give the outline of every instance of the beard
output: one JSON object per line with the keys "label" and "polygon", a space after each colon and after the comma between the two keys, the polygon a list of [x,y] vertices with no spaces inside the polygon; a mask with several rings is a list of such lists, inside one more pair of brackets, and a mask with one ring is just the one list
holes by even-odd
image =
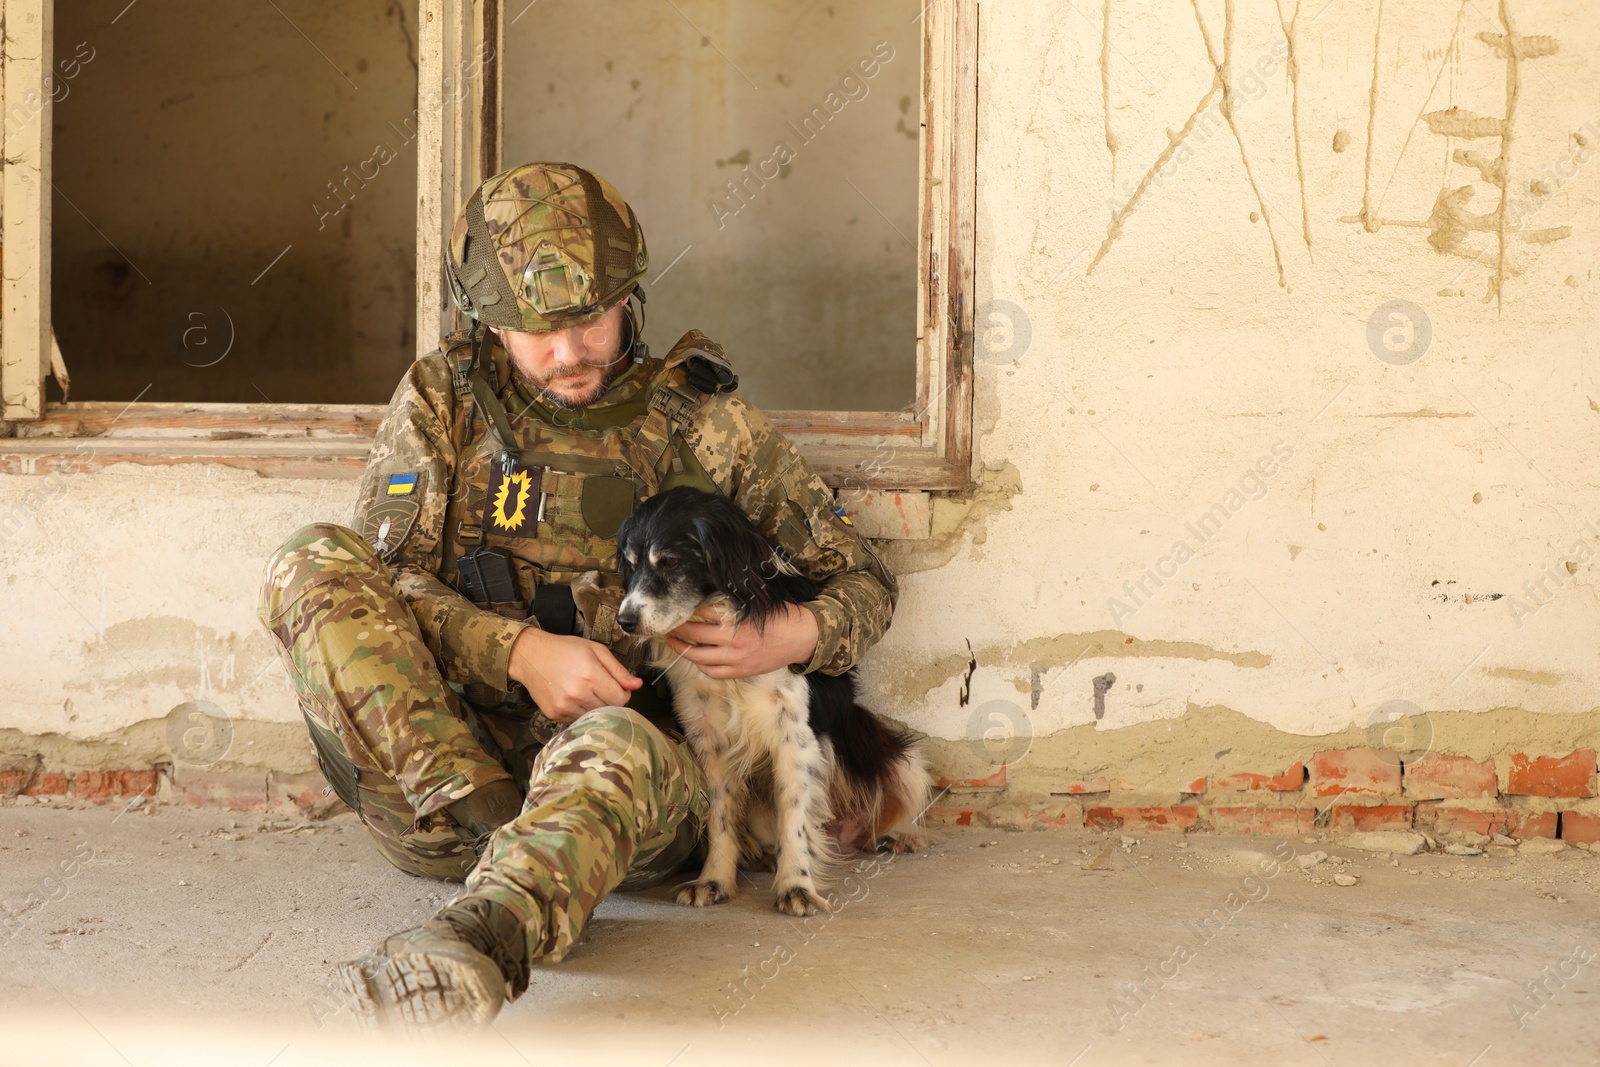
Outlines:
{"label": "beard", "polygon": [[[596,402],[632,364],[619,354],[606,361],[585,362],[578,368],[533,377],[514,367],[512,372],[543,401],[555,407],[568,410],[585,407]],[[564,383],[584,378],[597,369],[602,372],[596,385],[581,394],[560,393],[553,391],[552,386],[561,387]]]}

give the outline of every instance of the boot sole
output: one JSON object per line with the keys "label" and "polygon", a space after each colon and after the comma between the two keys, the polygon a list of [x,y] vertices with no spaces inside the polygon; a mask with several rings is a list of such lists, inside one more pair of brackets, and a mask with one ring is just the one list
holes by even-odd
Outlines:
{"label": "boot sole", "polygon": [[419,1030],[453,1026],[470,1027],[484,1026],[494,1019],[504,1002],[505,981],[488,957],[469,959],[433,952],[369,956],[337,966],[336,979],[356,1020],[369,1029],[390,1026]]}

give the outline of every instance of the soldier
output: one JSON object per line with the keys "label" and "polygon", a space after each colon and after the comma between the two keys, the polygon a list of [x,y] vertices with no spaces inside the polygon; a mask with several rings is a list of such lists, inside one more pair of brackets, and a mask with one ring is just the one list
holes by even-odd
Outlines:
{"label": "soldier", "polygon": [[737,380],[718,345],[695,331],[658,361],[641,340],[647,249],[638,220],[610,183],[575,165],[544,163],[521,166],[488,179],[461,208],[447,254],[446,282],[474,328],[409,367],[380,426],[359,491],[354,530],[320,522],[296,532],[268,562],[259,615],[283,650],[321,769],[336,794],[358,813],[382,856],[405,872],[467,883],[431,921],[389,937],[374,955],[339,967],[340,982],[364,1020],[418,1024],[487,1020],[526,989],[533,962],[562,960],[605,895],[656,885],[687,864],[699,842],[704,782],[659,690],[641,678],[614,623],[619,596],[613,533],[639,500],[684,483],[728,495],[745,509],[786,557],[825,586],[820,597],[758,633],[720,618],[696,618],[677,631],[671,646],[715,678],[745,677],[781,668],[842,674],[887,630],[897,585],[802,457],[759,411],[733,395]]}

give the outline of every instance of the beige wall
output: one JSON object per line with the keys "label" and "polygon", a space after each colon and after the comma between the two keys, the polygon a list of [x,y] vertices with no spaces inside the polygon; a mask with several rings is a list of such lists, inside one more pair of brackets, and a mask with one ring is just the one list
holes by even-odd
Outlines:
{"label": "beige wall", "polygon": [[[1596,337],[1596,216],[1600,176],[1595,23],[1574,0],[1511,2],[1521,33],[1554,35],[1559,52],[1522,63],[1511,150],[1504,287],[1489,301],[1500,266],[1496,232],[1475,229],[1449,254],[1431,245],[1429,222],[1441,190],[1473,189],[1472,211],[1491,212],[1500,191],[1450,155],[1463,148],[1496,157],[1499,140],[1440,137],[1418,114],[1457,106],[1487,117],[1506,115],[1506,63],[1481,39],[1494,6],[1387,1],[1372,95],[1375,1],[1308,2],[1298,30],[1301,160],[1297,165],[1292,84],[1280,61],[1284,37],[1271,4],[1238,4],[1234,60],[1239,144],[1222,118],[1209,113],[1140,199],[1108,243],[1109,201],[1124,201],[1206,94],[1213,74],[1190,6],[1114,0],[1108,79],[1115,157],[1107,150],[1100,27],[1070,15],[1041,27],[1031,5],[985,4],[981,56],[979,300],[1016,304],[1032,344],[1015,363],[1002,351],[978,367],[978,460],[986,484],[975,512],[940,504],[948,534],[937,546],[899,551],[902,566],[947,564],[907,576],[901,611],[870,672],[878,700],[910,708],[914,723],[944,737],[962,736],[970,721],[958,708],[970,640],[976,656],[969,709],[994,699],[1018,703],[1037,735],[1078,727],[1091,735],[1165,718],[1182,739],[1190,709],[1218,705],[1283,730],[1317,735],[1368,722],[1391,699],[1431,712],[1512,708],[1557,715],[1592,709],[1600,677],[1592,558],[1600,548],[1600,503],[1593,475],[1600,393],[1587,359]],[[1421,360],[1400,367],[1406,326],[1377,312],[1392,301],[1410,301],[1431,320],[1431,343]],[[1360,225],[1371,123],[1374,232]],[[1223,3],[1200,3],[1212,41],[1222,45]],[[1097,720],[1091,679],[1109,672],[1117,677]],[[1188,527],[1220,504],[1215,516],[1203,543]],[[1547,606],[1535,608],[1525,584],[1543,581]]]}
{"label": "beige wall", "polygon": [[855,5],[808,1],[790,4],[689,0],[676,5],[643,0],[597,5],[574,0],[543,0],[530,8],[507,7],[504,160],[559,159],[587,165],[615,184],[640,215],[651,248],[647,338],[659,353],[693,327],[722,342],[739,369],[744,392],[765,408],[895,410],[914,402],[917,146],[920,63],[918,0],[891,0]]}
{"label": "beige wall", "polygon": [[[1028,766],[1046,777],[1116,769],[1157,779],[1210,770],[1223,749],[1361,729],[1388,700],[1405,700],[1434,715],[1446,747],[1485,753],[1538,736],[1552,754],[1586,741],[1563,727],[1596,705],[1594,553],[1600,546],[1600,507],[1591,476],[1600,389],[1586,363],[1595,332],[1598,75],[1591,59],[1600,31],[1568,0],[1512,3],[1522,32],[1558,37],[1556,54],[1524,63],[1511,152],[1511,191],[1525,222],[1509,230],[1503,300],[1483,302],[1499,264],[1495,234],[1470,231],[1461,256],[1430,246],[1427,223],[1441,188],[1475,187],[1472,208],[1486,212],[1497,191],[1446,154],[1457,147],[1495,154],[1498,141],[1446,142],[1416,116],[1455,103],[1484,115],[1504,115],[1505,66],[1476,34],[1493,29],[1470,4],[1453,48],[1454,11],[1418,0],[1386,0],[1375,114],[1369,110],[1375,2],[1343,0],[1299,26],[1301,160],[1297,166],[1289,82],[1280,66],[1241,86],[1236,117],[1261,197],[1253,192],[1233,136],[1219,118],[1132,210],[1096,268],[1116,189],[1141,178],[1208,89],[1205,49],[1188,10],[1115,0],[1110,79],[1115,168],[1106,146],[1099,27],[1069,14],[1042,25],[1032,4],[985,4],[981,53],[979,291],[986,318],[1009,305],[1027,350],[1011,362],[997,321],[976,380],[980,488],[968,499],[936,502],[934,540],[888,548],[905,578],[895,626],[863,668],[873,702],[947,742],[991,725],[977,713],[998,701],[1041,738]],[[24,520],[0,550],[8,608],[31,621],[0,636],[0,724],[94,739],[160,716],[202,693],[249,722],[292,725],[297,715],[252,617],[261,558],[300,522],[346,514],[350,484],[264,480],[241,474],[123,469],[101,476],[0,479],[0,514]],[[1367,337],[1376,310],[1399,299],[1424,309],[1433,331],[1425,356],[1405,367],[1378,359]],[[1238,3],[1237,73],[1282,42],[1269,5]],[[1386,221],[1373,232],[1346,220],[1362,210],[1368,120],[1374,125],[1372,203]],[[1220,48],[1222,3],[1200,4]],[[1092,679],[1116,675],[1097,719]],[[678,248],[654,230],[656,263]],[[1187,527],[1209,514],[1204,542]],[[1312,239],[1301,231],[1302,187]]]}
{"label": "beige wall", "polygon": [[76,0],[56,3],[57,55],[93,57],[56,91],[54,173],[54,323],[74,384],[73,399],[131,400],[149,385],[143,400],[383,402],[414,351],[416,157],[415,152],[416,0],[372,0],[334,5],[288,0],[272,5],[221,5],[183,0],[126,7],[126,0]]}

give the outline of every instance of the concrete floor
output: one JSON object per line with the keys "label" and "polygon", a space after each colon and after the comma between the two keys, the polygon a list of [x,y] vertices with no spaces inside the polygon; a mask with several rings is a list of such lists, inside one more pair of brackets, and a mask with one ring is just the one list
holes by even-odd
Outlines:
{"label": "concrete floor", "polygon": [[[848,904],[811,928],[770,911],[761,875],[732,906],[700,911],[679,908],[661,891],[608,900],[568,961],[537,969],[530,992],[480,1036],[452,1036],[431,1062],[673,1064],[798,1062],[1115,1064],[1592,1064],[1600,1060],[1600,964],[1574,948],[1600,950],[1600,855],[1578,850],[1537,857],[1498,847],[1476,858],[1430,854],[1393,860],[1319,839],[1289,839],[969,830],[944,832],[928,852],[896,860],[841,887]],[[362,954],[384,934],[426,918],[451,889],[394,872],[369,847],[353,815],[318,824],[183,809],[49,808],[0,806],[0,1064],[393,1064],[395,1054],[357,1031],[326,993],[328,963]],[[1325,850],[1331,859],[1304,872],[1293,859],[1269,878],[1257,866],[1276,849],[1281,857]],[[1524,985],[1544,981],[1541,1010]],[[1333,884],[1339,872],[1357,875],[1353,888]],[[1146,983],[1142,1004],[1124,983]]]}

